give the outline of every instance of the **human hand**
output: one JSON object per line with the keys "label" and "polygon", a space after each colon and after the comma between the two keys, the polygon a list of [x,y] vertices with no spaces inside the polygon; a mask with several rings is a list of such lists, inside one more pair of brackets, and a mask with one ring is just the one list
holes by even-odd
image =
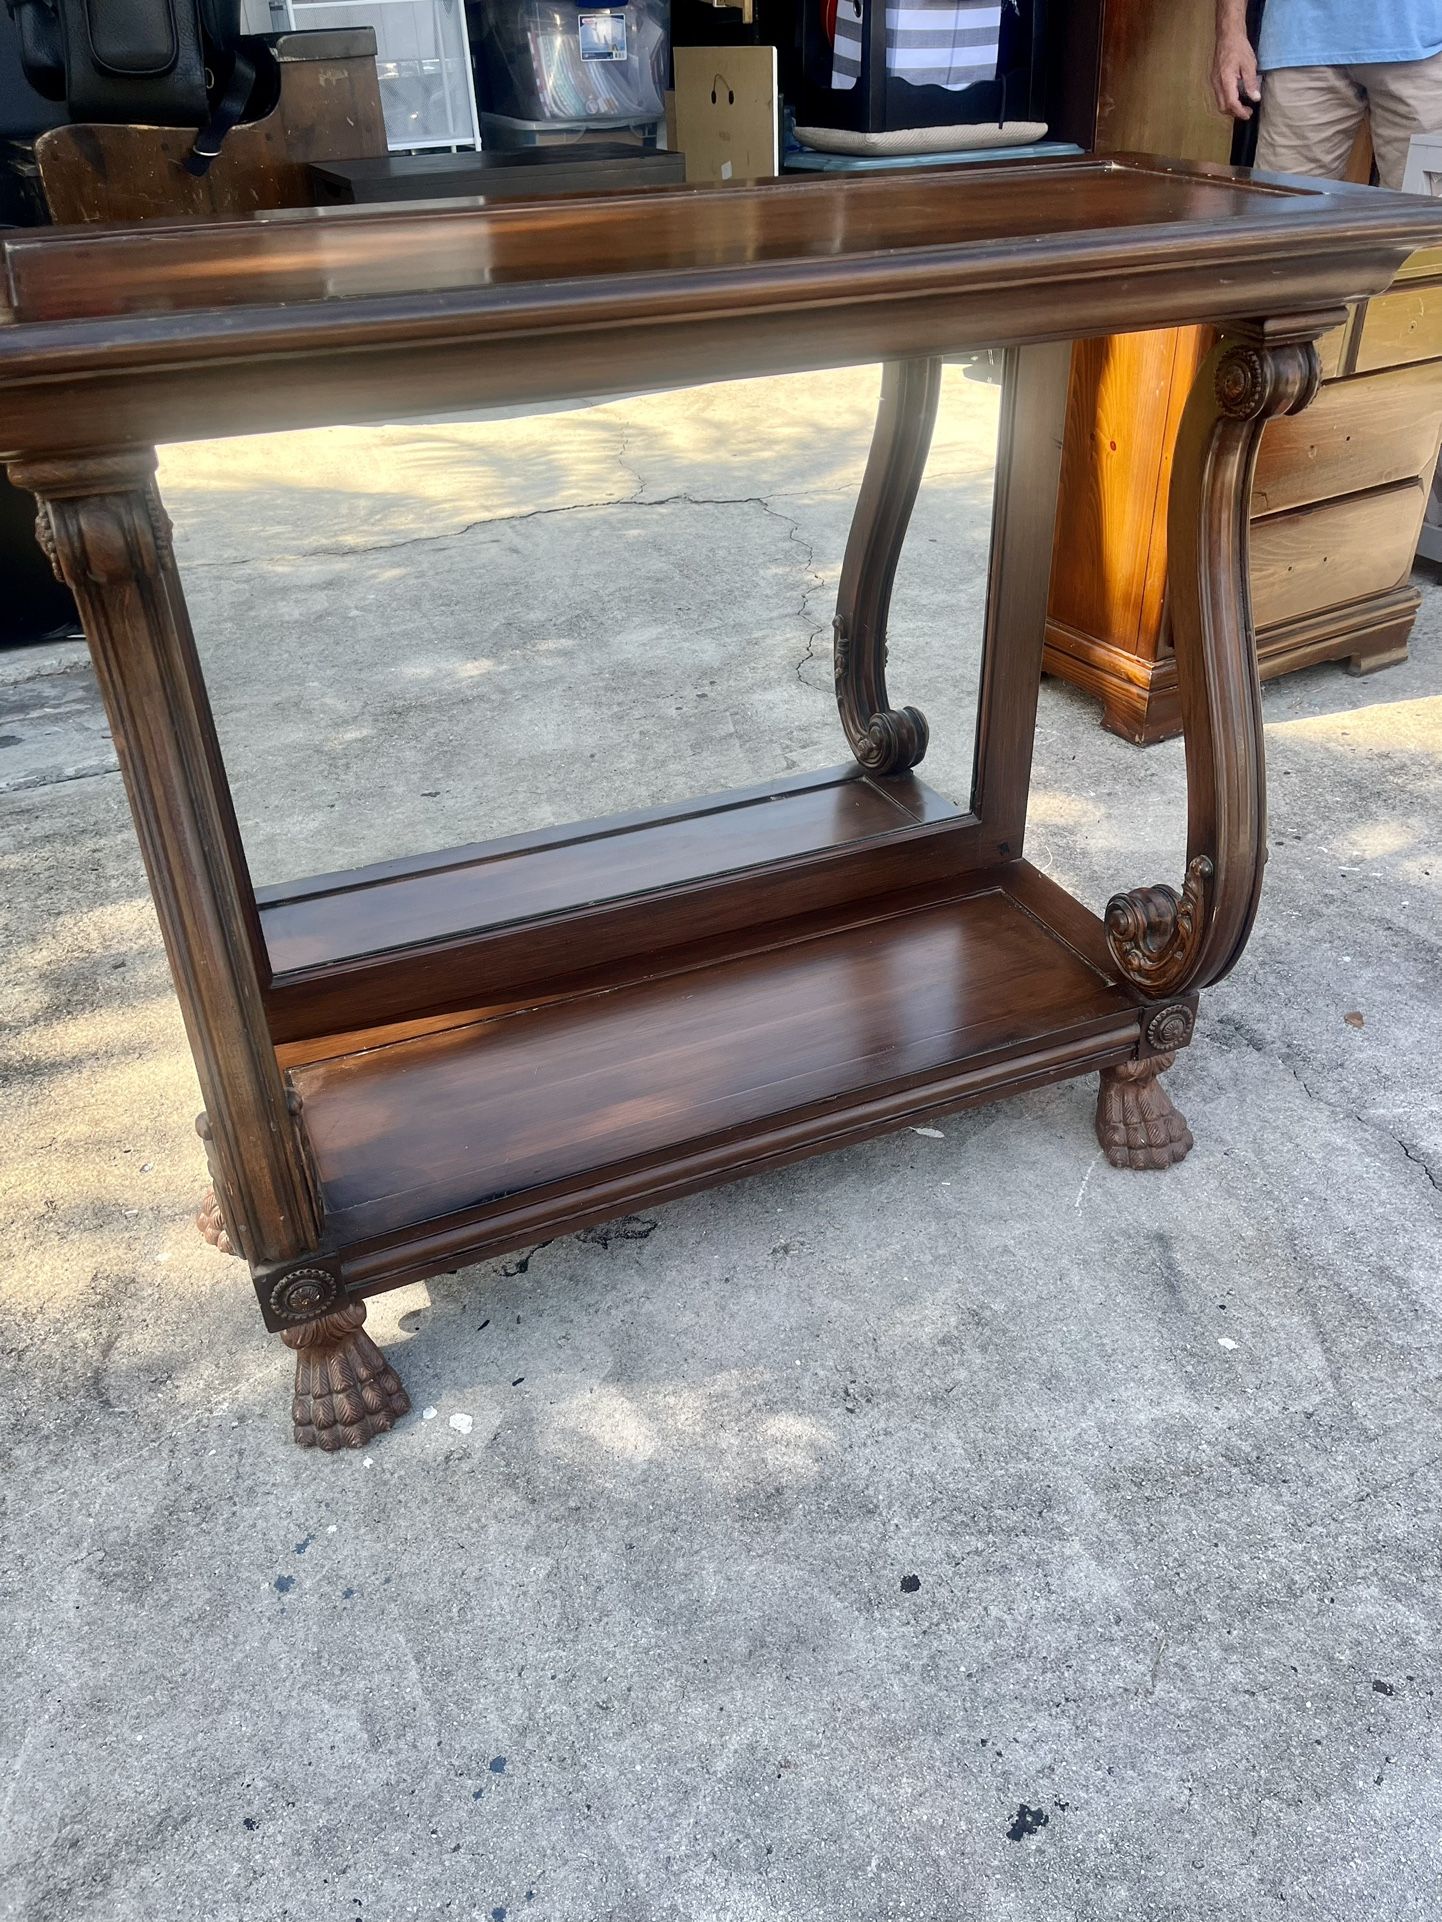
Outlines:
{"label": "human hand", "polygon": [[1213,93],[1219,111],[1241,121],[1249,120],[1261,98],[1261,84],[1254,51],[1245,33],[1235,31],[1217,36],[1212,74]]}

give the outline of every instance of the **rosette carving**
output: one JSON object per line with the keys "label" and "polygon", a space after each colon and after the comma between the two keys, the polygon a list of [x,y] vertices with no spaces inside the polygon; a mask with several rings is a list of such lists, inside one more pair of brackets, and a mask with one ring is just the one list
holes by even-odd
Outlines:
{"label": "rosette carving", "polygon": [[1314,341],[1258,345],[1243,343],[1230,346],[1215,366],[1214,391],[1219,412],[1233,421],[1302,410],[1312,399],[1320,382],[1320,363]]}
{"label": "rosette carving", "polygon": [[1174,1052],[1190,1043],[1194,1027],[1195,1018],[1192,1010],[1182,1003],[1155,1010],[1147,1019],[1144,1030],[1145,1038],[1149,1047],[1158,1052]]}
{"label": "rosette carving", "polygon": [[327,1270],[316,1267],[301,1267],[277,1278],[270,1286],[268,1298],[271,1310],[277,1319],[293,1322],[305,1322],[327,1313],[339,1297],[339,1285],[335,1276]]}

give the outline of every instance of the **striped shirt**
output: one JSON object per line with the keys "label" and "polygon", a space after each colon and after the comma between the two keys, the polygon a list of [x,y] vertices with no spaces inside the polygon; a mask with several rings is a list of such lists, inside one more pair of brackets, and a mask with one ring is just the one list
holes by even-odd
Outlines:
{"label": "striped shirt", "polygon": [[[888,74],[914,85],[932,85],[955,90],[997,77],[1002,0],[905,0],[904,4],[886,4],[886,62]],[[837,0],[832,86],[840,91],[854,88],[860,79],[863,32],[863,0]]]}

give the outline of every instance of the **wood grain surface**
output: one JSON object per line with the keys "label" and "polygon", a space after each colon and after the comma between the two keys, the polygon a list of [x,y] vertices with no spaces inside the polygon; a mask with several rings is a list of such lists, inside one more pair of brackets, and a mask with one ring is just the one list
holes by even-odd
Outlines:
{"label": "wood grain surface", "polygon": [[1130,1017],[1130,997],[1098,975],[998,888],[600,996],[577,999],[296,1070],[333,1231],[349,1242],[488,1207],[533,1188],[583,1179],[641,1157],[683,1153],[688,1144],[873,1090],[926,1081],[951,1065],[1048,1036]]}
{"label": "wood grain surface", "polygon": [[292,210],[238,220],[14,231],[0,241],[6,272],[0,330],[0,455],[183,438],[373,417],[432,406],[539,400],[1053,339],[1166,324],[1328,308],[1383,288],[1410,249],[1442,235],[1442,204],[1321,183],[1285,186],[1201,166],[1079,158],[851,177],[792,178],[740,187],[683,187],[520,204]]}
{"label": "wood grain surface", "polygon": [[1412,478],[1399,485],[1320,504],[1257,522],[1252,531],[1252,581],[1254,616],[1260,625],[1282,622],[1314,610],[1399,586],[1409,576],[1427,495],[1421,480]]}

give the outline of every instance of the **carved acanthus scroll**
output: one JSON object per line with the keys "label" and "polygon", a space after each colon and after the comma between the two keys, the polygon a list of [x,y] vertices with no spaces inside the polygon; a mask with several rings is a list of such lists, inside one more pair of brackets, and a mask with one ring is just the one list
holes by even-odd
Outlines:
{"label": "carved acanthus scroll", "polygon": [[1188,859],[1182,891],[1159,885],[1114,895],[1106,911],[1107,944],[1122,976],[1150,997],[1193,991],[1225,975],[1242,950],[1255,914],[1265,858],[1265,777],[1260,697],[1250,599],[1249,510],[1256,453],[1267,419],[1304,409],[1321,383],[1315,338],[1340,317],[1328,312],[1248,325],[1224,336],[1198,375],[1183,416],[1174,459],[1168,529],[1168,605],[1185,729],[1188,785]]}
{"label": "carved acanthus scroll", "polygon": [[1152,996],[1170,995],[1193,967],[1204,919],[1207,889],[1215,871],[1208,856],[1197,856],[1188,863],[1182,893],[1162,884],[1114,895],[1107,905],[1105,923],[1109,950],[1126,978]]}
{"label": "carved acanthus scroll", "polygon": [[923,760],[929,741],[929,727],[924,715],[913,705],[894,710],[888,706],[884,679],[885,647],[874,662],[863,663],[853,646],[843,618],[839,614],[834,621],[834,669],[838,708],[852,751],[859,764],[871,771],[887,774],[905,771]]}

